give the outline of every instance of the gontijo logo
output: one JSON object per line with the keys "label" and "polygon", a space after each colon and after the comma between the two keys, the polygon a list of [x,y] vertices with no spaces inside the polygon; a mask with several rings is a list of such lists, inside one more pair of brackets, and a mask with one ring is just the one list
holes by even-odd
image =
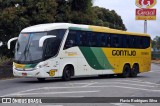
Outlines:
{"label": "gontijo logo", "polygon": [[140,8],[151,8],[155,6],[157,2],[157,0],[136,0],[136,6],[138,6]]}

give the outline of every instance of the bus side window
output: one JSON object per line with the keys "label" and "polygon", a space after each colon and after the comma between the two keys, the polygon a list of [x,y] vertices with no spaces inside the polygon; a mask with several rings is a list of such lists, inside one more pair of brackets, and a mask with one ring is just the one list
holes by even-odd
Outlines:
{"label": "bus side window", "polygon": [[128,36],[126,36],[126,48],[130,48],[131,47],[130,44],[130,37]]}
{"label": "bus side window", "polygon": [[122,42],[123,38],[122,36],[124,35],[118,35],[119,41],[119,45],[118,46],[119,48],[123,48],[123,40]]}
{"label": "bus side window", "polygon": [[45,50],[44,54],[44,58],[47,59],[52,57],[56,55],[57,51],[55,50],[58,50],[59,46],[58,47],[59,41],[59,39],[57,38],[51,38],[47,39],[44,43],[44,49],[45,47],[44,52]]}
{"label": "bus side window", "polygon": [[76,38],[77,34],[76,31],[70,30],[70,31],[67,38],[66,43],[65,41],[64,49],[67,49],[73,47],[77,45],[76,42]]}
{"label": "bus side window", "polygon": [[102,40],[101,35],[104,35],[101,33],[96,33],[97,37],[97,45],[95,46],[99,47],[103,47],[101,45],[101,38]]}
{"label": "bus side window", "polygon": [[107,34],[106,35],[107,39],[106,40],[107,44],[106,42],[106,47],[111,47],[111,35]]}
{"label": "bus side window", "polygon": [[136,36],[134,36],[134,48],[140,48],[138,47],[140,43],[138,37]]}
{"label": "bus side window", "polygon": [[133,48],[136,48],[137,47],[136,36],[133,36]]}
{"label": "bus side window", "polygon": [[91,42],[92,32],[82,31],[81,30],[78,36],[79,36],[79,42],[78,46],[89,47],[91,46]]}
{"label": "bus side window", "polygon": [[97,47],[98,46],[97,42],[98,44],[97,35],[99,34],[93,33],[92,34],[92,42],[91,40],[92,47]]}
{"label": "bus side window", "polygon": [[81,31],[79,36],[80,42],[79,41],[79,46],[84,46],[86,44],[86,40],[85,37],[86,33]]}
{"label": "bus side window", "polygon": [[126,48],[126,41],[127,43],[126,39],[127,41],[126,35],[122,35],[122,48]]}
{"label": "bus side window", "polygon": [[106,38],[105,34],[101,34],[101,47],[106,47]]}
{"label": "bus side window", "polygon": [[146,48],[150,47],[150,43],[151,41],[150,37],[146,37]]}
{"label": "bus side window", "polygon": [[143,48],[148,48],[150,45],[150,38],[148,37],[144,37],[143,44]]}
{"label": "bus side window", "polygon": [[87,32],[86,38],[87,42],[85,46],[90,47],[92,46],[92,38],[93,32]]}
{"label": "bus side window", "polygon": [[115,45],[114,43],[115,47],[119,47],[119,37],[117,37],[119,36],[115,37]]}
{"label": "bus side window", "polygon": [[116,47],[115,48],[119,47],[119,37],[116,35],[112,35],[112,40],[111,38],[112,43],[112,47]]}
{"label": "bus side window", "polygon": [[57,29],[55,30],[50,31],[49,30],[48,35],[55,35],[61,40],[62,40],[66,31],[65,29]]}
{"label": "bus side window", "polygon": [[133,36],[129,36],[130,40],[130,48],[134,48],[134,37]]}
{"label": "bus side window", "polygon": [[139,37],[140,41],[140,43],[139,48],[142,49],[143,47],[143,37]]}

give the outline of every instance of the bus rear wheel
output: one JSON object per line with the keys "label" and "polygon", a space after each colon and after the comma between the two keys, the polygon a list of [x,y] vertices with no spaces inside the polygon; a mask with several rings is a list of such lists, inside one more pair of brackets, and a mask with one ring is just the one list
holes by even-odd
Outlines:
{"label": "bus rear wheel", "polygon": [[65,81],[69,81],[71,78],[71,74],[72,68],[68,66],[67,65],[64,69],[62,79]]}
{"label": "bus rear wheel", "polygon": [[129,65],[125,65],[123,68],[122,78],[123,76],[123,78],[127,78],[130,77],[131,69]]}
{"label": "bus rear wheel", "polygon": [[134,64],[131,70],[130,76],[133,77],[137,77],[137,75],[139,72],[139,66],[136,64]]}

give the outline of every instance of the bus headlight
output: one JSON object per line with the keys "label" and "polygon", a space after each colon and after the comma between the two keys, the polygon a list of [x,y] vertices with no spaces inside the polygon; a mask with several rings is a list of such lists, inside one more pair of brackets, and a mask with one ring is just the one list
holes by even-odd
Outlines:
{"label": "bus headlight", "polygon": [[47,62],[43,62],[41,63],[38,65],[37,65],[36,69],[37,69],[47,66],[49,64]]}

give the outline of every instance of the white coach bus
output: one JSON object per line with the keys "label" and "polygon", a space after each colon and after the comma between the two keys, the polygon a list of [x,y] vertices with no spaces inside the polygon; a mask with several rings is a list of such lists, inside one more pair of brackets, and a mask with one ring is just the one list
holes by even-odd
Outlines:
{"label": "white coach bus", "polygon": [[[61,77],[65,80],[70,80],[71,76],[90,75],[117,74],[121,74],[124,77],[128,77],[130,76],[135,77],[138,73],[142,72],[146,72],[150,70],[150,39],[149,35],[145,34],[134,33],[112,29],[103,27],[84,25],[80,25],[65,23],[52,23],[50,24],[42,24],[29,27],[22,30],[18,37],[13,38],[8,41],[8,49],[10,49],[12,41],[17,40],[15,48],[15,56],[13,66],[13,72],[14,76],[30,77],[34,77],[41,81],[45,80],[45,78]],[[144,66],[143,63],[142,59],[145,59]],[[134,42],[137,38],[137,43]],[[135,43],[134,45],[131,43]]]}

